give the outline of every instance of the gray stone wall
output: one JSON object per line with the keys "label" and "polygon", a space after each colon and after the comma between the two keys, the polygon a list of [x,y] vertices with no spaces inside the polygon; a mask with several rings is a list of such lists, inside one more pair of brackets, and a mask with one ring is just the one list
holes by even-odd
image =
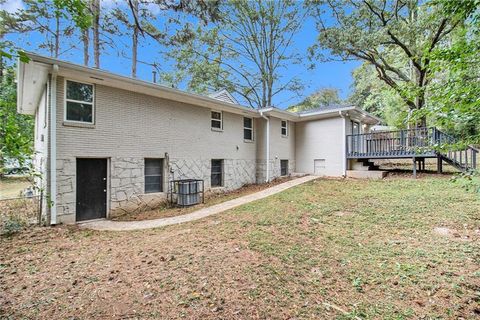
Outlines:
{"label": "gray stone wall", "polygon": [[[114,216],[124,213],[136,213],[157,208],[166,201],[168,189],[168,181],[172,179],[180,179],[195,178],[204,180],[206,192],[210,189],[211,159],[192,159],[164,158],[164,192],[156,193],[144,193],[144,158],[132,157],[111,157],[109,163],[109,190],[107,202],[109,203],[109,216]],[[76,201],[75,197],[76,175],[76,158],[57,159],[57,211],[59,222],[70,223],[75,222],[75,215]],[[215,188],[215,192],[230,191],[248,184],[256,183],[256,162],[252,160],[232,159],[224,159],[224,186]]]}
{"label": "gray stone wall", "polygon": [[52,201],[56,201],[57,207],[57,214],[58,222],[65,223],[71,223],[75,222],[76,196],[75,198],[76,180],[76,158],[62,158],[57,160],[57,195],[56,199],[52,199]]}
{"label": "gray stone wall", "polygon": [[[296,164],[295,159],[270,159],[269,163],[270,167],[269,168],[269,172],[270,180],[273,180],[281,176],[281,169],[280,160],[289,160],[288,166],[289,165],[288,171],[289,175],[295,172]],[[256,183],[265,183],[266,177],[266,160],[258,160],[257,162],[256,179]]]}
{"label": "gray stone wall", "polygon": [[[247,184],[251,184],[256,182],[256,160],[232,159],[223,159],[224,167],[224,175],[223,179],[224,183],[223,188],[225,190],[233,190]],[[184,159],[170,158],[170,166],[174,179],[187,179],[192,178],[204,180],[206,189],[210,189],[211,159]]]}

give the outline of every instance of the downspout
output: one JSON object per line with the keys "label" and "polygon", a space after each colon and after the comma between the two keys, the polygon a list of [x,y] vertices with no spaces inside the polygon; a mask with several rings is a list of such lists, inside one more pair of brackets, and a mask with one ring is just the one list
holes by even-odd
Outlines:
{"label": "downspout", "polygon": [[342,159],[343,157],[342,165],[343,177],[346,177],[347,166],[346,147],[346,138],[347,140],[346,133],[346,120],[345,116],[342,111],[338,111],[340,116],[343,120],[342,133],[343,131],[342,138],[342,154],[343,152]]}
{"label": "downspout", "polygon": [[267,121],[266,136],[266,181],[264,182],[268,183],[270,179],[270,171],[269,167],[270,155],[270,123],[269,118],[264,115],[262,110],[260,110],[260,116],[266,120]]}
{"label": "downspout", "polygon": [[50,104],[50,214],[50,225],[57,225],[57,214],[56,197],[57,193],[56,152],[56,127],[57,93],[57,81],[58,65],[52,65],[51,81]]}

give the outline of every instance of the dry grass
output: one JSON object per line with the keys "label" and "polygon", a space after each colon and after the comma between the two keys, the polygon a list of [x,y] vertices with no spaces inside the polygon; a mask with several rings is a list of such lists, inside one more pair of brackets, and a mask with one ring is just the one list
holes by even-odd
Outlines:
{"label": "dry grass", "polygon": [[171,207],[166,203],[160,207],[154,210],[149,210],[142,212],[129,213],[129,212],[118,213],[109,218],[116,221],[133,221],[146,220],[170,217],[182,215],[207,207],[211,206],[246,195],[254,193],[290,180],[295,179],[292,177],[280,177],[268,183],[247,185],[235,190],[226,192],[208,193],[205,194],[205,199],[204,203],[193,206],[185,207]]}
{"label": "dry grass", "polygon": [[33,185],[27,178],[21,177],[5,177],[0,179],[0,200],[3,199],[19,197],[21,192],[21,191]]}
{"label": "dry grass", "polygon": [[[317,180],[273,196],[203,220],[154,230],[115,233],[80,230],[74,227],[37,228],[8,239],[1,239],[0,284],[0,317],[43,319],[112,319],[220,319],[472,319],[480,316],[479,297],[480,282],[479,259],[480,200],[443,178],[428,178],[416,180],[402,178],[379,181],[343,180]],[[459,231],[459,236],[445,236],[435,231],[438,226]]]}

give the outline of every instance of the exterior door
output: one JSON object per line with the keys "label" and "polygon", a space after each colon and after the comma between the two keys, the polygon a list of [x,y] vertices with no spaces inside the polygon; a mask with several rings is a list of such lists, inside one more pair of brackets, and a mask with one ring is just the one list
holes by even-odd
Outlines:
{"label": "exterior door", "polygon": [[351,122],[352,126],[352,135],[354,135],[352,138],[352,150],[353,152],[358,153],[360,152],[360,137],[358,136],[360,133],[360,124],[357,122],[353,121]]}
{"label": "exterior door", "polygon": [[76,221],[80,221],[103,218],[106,218],[107,186],[107,159],[77,158],[76,183]]}
{"label": "exterior door", "polygon": [[314,159],[314,174],[320,176],[324,176],[326,171],[325,159]]}

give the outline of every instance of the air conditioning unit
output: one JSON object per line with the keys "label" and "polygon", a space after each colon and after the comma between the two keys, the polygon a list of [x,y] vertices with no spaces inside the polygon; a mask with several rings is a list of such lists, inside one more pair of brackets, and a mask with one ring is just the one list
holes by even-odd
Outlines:
{"label": "air conditioning unit", "polygon": [[203,191],[204,192],[203,180],[195,179],[184,179],[182,180],[177,180],[171,181],[171,186],[170,203],[173,204],[184,207],[185,206],[191,206],[199,203],[204,201]]}

